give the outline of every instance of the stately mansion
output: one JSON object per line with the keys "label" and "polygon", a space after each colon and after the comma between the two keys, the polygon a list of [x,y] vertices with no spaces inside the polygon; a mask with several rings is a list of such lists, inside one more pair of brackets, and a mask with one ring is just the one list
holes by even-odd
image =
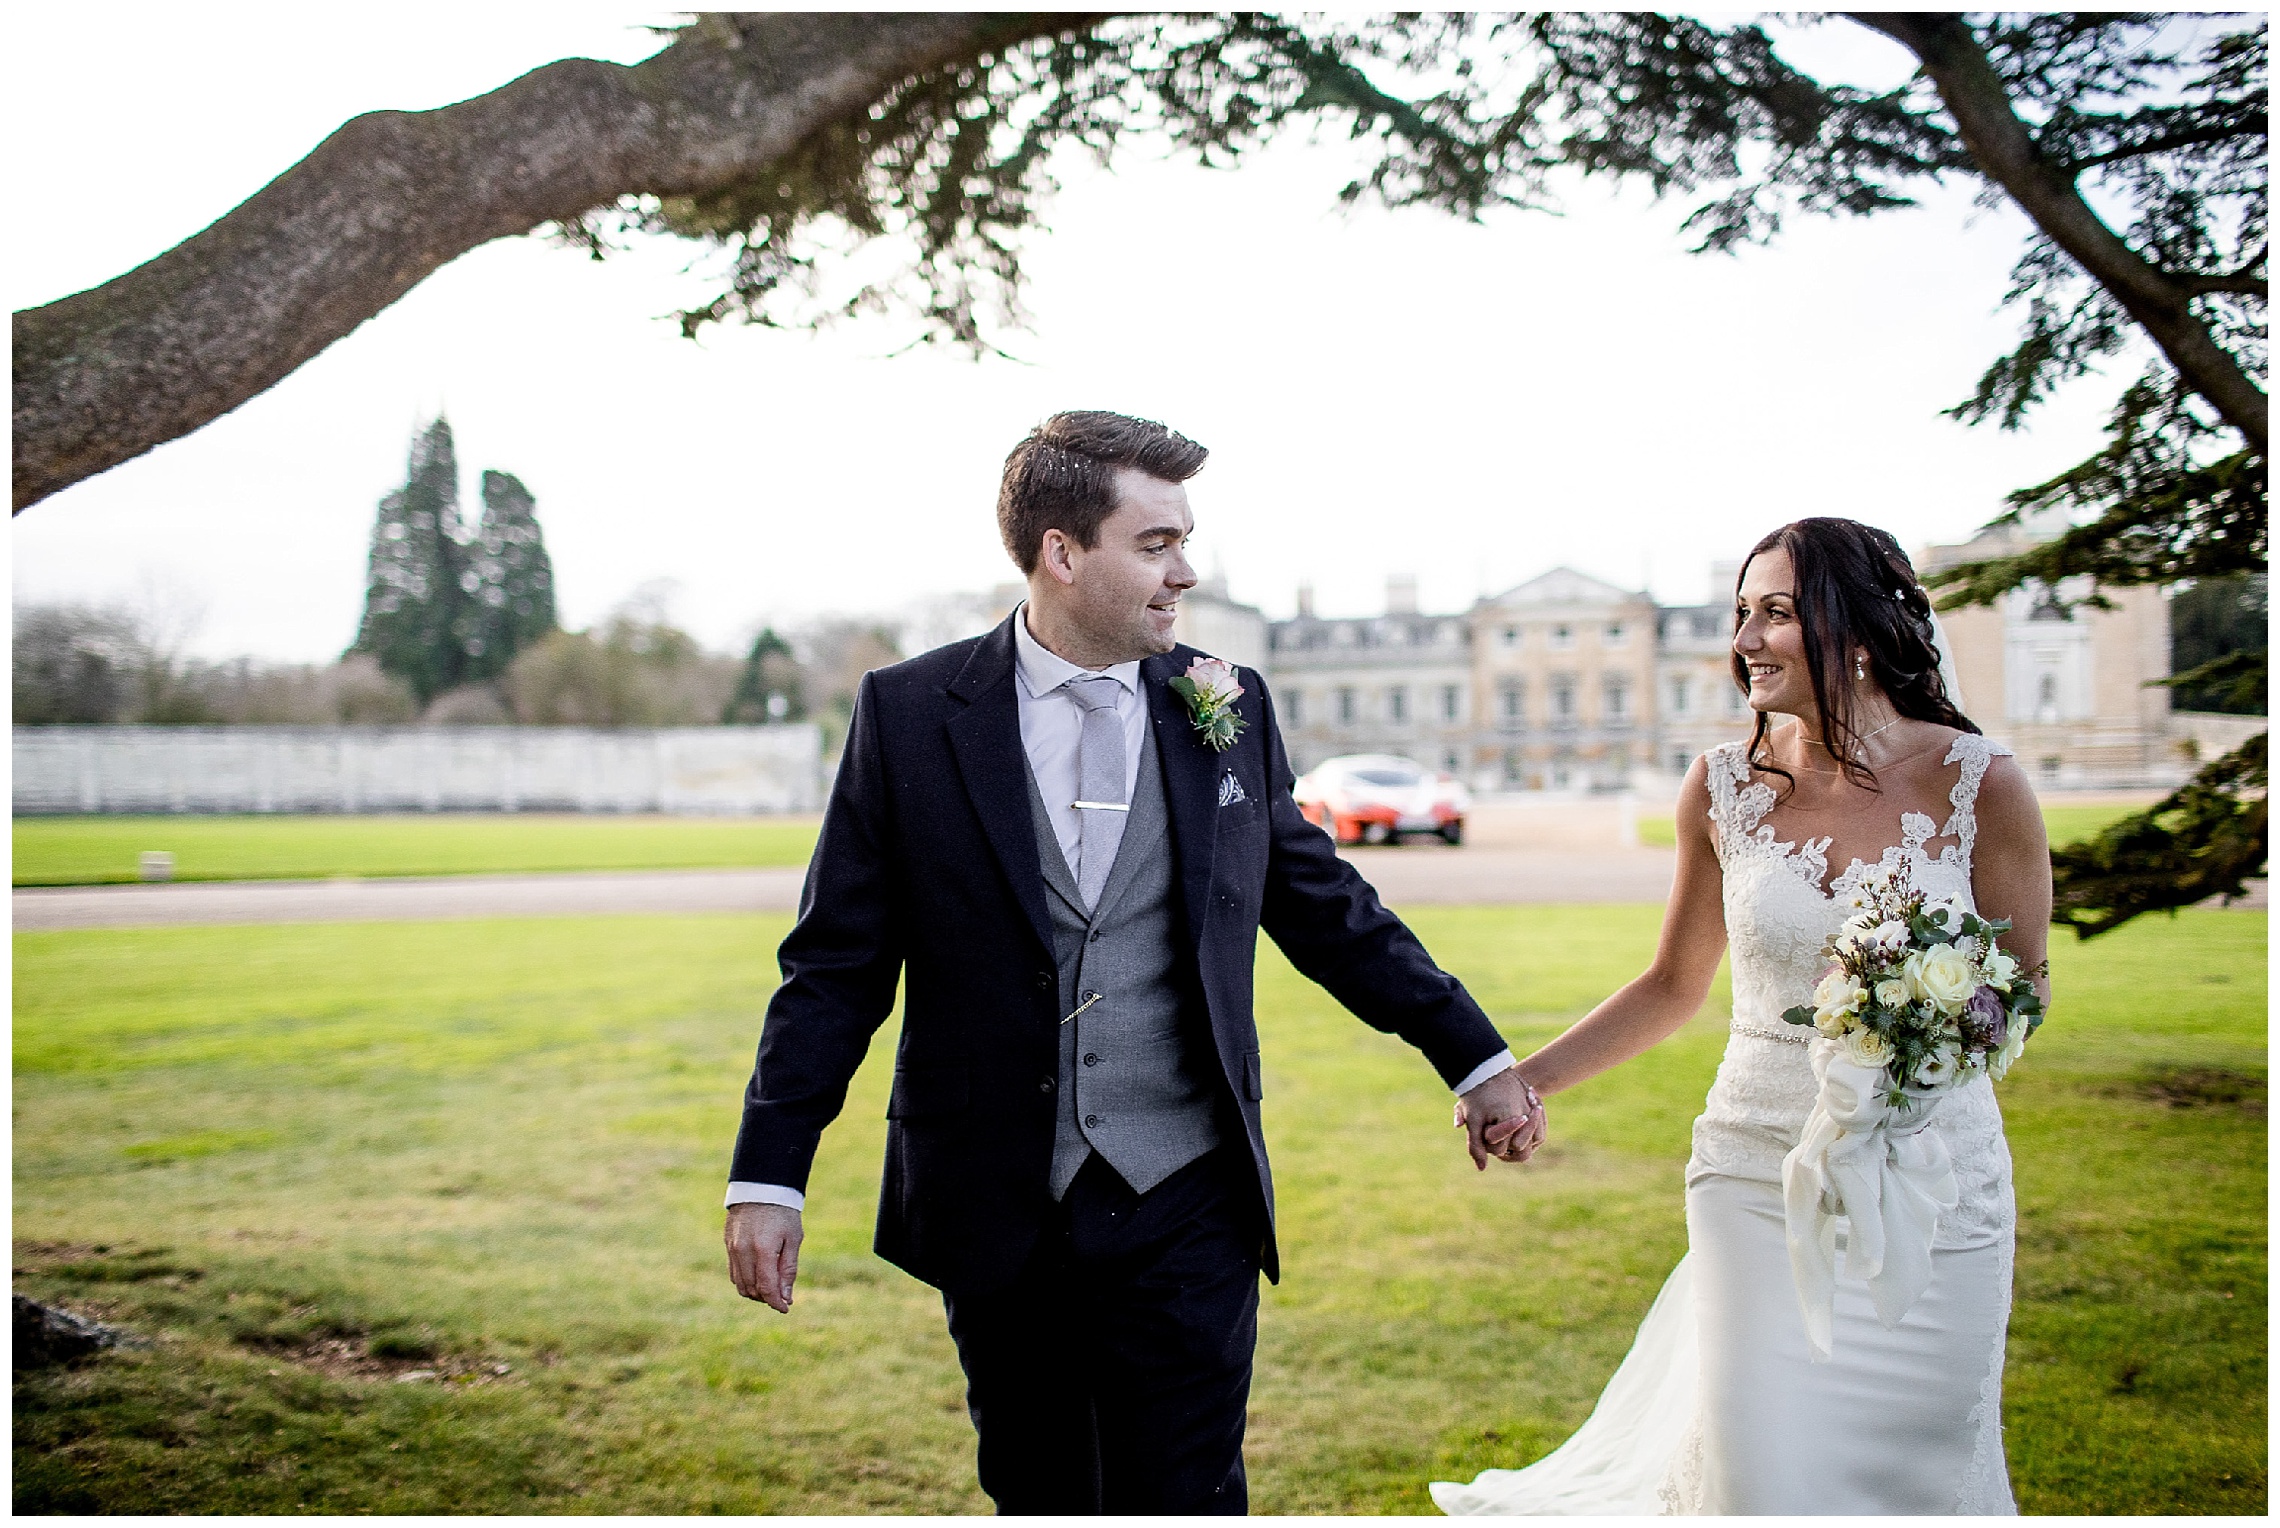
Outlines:
{"label": "stately mansion", "polygon": [[[1748,732],[1753,721],[1729,672],[1730,602],[1675,607],[1565,567],[1554,569],[1458,613],[1421,612],[1413,579],[1391,578],[1382,615],[1319,617],[1303,589],[1296,617],[1275,621],[1229,599],[1219,579],[1193,590],[1182,603],[1182,640],[1267,673],[1296,769],[1302,772],[1328,756],[1364,752],[1395,753],[1456,775],[1480,790],[1671,790],[1697,754]],[[2032,590],[2016,591],[1997,606],[1942,615],[1962,689],[1961,706],[1991,736],[2010,745],[2044,788],[2116,788],[2175,784],[2190,773],[2194,759],[2232,746],[2261,719],[2172,716],[2167,689],[2145,683],[2169,674],[2169,613],[2161,590],[2115,591],[2116,610],[2064,609]],[[1927,570],[2012,549],[1999,535],[1928,550],[1917,561]],[[1731,588],[1736,568],[1714,570],[1712,588]]]}

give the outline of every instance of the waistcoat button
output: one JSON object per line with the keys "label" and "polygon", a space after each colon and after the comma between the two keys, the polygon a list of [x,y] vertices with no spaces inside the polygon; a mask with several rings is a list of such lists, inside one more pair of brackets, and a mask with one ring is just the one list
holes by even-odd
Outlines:
{"label": "waistcoat button", "polygon": [[1083,1063],[1088,1067],[1098,1064],[1100,1060],[1097,1054],[1087,1053],[1083,1058]]}
{"label": "waistcoat button", "polygon": [[1096,1127],[1099,1123],[1099,1116],[1088,1114],[1085,1118],[1084,1123],[1089,1128]]}
{"label": "waistcoat button", "polygon": [[1041,1080],[1039,1085],[1041,1093],[1050,1094],[1055,1090],[1054,1078],[1048,1077]]}
{"label": "waistcoat button", "polygon": [[1035,984],[1040,991],[1051,991],[1055,979],[1051,973],[1039,972],[1034,977]]}

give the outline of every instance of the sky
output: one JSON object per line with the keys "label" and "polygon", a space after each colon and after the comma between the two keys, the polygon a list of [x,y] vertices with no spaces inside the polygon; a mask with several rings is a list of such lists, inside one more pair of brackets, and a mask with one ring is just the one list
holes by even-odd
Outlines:
{"label": "sky", "polygon": [[[697,294],[689,247],[662,242],[599,264],[536,239],[503,240],[462,256],[273,389],[199,431],[43,501],[14,520],[11,581],[16,601],[123,601],[168,620],[193,654],[324,662],[354,638],[376,501],[401,481],[411,433],[440,410],[453,422],[470,512],[482,468],[515,472],[537,496],[566,625],[581,628],[643,589],[710,646],[734,650],[759,629],[832,613],[890,613],[1013,578],[992,518],[998,467],[1015,440],[1056,408],[1103,407],[1163,420],[1213,450],[1191,490],[1197,564],[1276,617],[1308,583],[1322,614],[1376,613],[1390,575],[1415,575],[1426,610],[1455,610],[1561,563],[1675,603],[1708,598],[1708,570],[1789,518],[1840,513],[1888,527],[1910,548],[1962,539],[2002,509],[2002,496],[2088,456],[2122,374],[2077,383],[2017,434],[1941,418],[2015,337],[2017,316],[1997,311],[2025,224],[1950,187],[1917,209],[1868,220],[1793,219],[1776,244],[1725,257],[1686,254],[1681,204],[1587,183],[1567,187],[1561,214],[1499,212],[1472,226],[1435,212],[1336,207],[1355,161],[1329,133],[1279,144],[1232,172],[1206,170],[1144,143],[1106,172],[1074,159],[1028,253],[1030,329],[1007,338],[1011,361],[902,350],[908,328],[866,319],[816,336],[717,326],[692,344],[664,317]],[[213,221],[361,110],[443,106],[565,55],[633,61],[654,50],[660,11],[552,6],[108,10],[101,72],[53,67],[83,50],[84,11],[16,8],[7,20],[17,229],[6,268],[12,308],[46,302],[118,275]],[[1898,48],[1842,21],[1786,38],[1796,62],[1870,85],[1905,75]]]}

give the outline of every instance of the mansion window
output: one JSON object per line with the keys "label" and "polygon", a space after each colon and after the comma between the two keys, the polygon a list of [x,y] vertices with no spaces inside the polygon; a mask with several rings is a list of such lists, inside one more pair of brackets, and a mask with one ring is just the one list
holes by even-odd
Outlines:
{"label": "mansion window", "polygon": [[1403,724],[1409,721],[1408,690],[1404,687],[1395,686],[1388,689],[1386,693],[1386,713],[1389,721],[1396,724]]}
{"label": "mansion window", "polygon": [[1452,723],[1461,719],[1461,687],[1456,685],[1444,685],[1441,690],[1440,716],[1443,721]]}
{"label": "mansion window", "polygon": [[1575,714],[1575,684],[1571,676],[1558,676],[1553,679],[1551,686],[1552,719],[1561,722],[1573,721]]}
{"label": "mansion window", "polygon": [[1549,645],[1554,650],[1567,650],[1574,646],[1574,636],[1572,627],[1564,624],[1552,626],[1549,636]]}
{"label": "mansion window", "polygon": [[1690,713],[1692,694],[1691,680],[1686,677],[1676,677],[1670,683],[1670,704],[1673,715],[1682,716]]}
{"label": "mansion window", "polygon": [[1688,751],[1683,748],[1673,748],[1669,756],[1669,765],[1671,772],[1682,775],[1691,767],[1692,759]]}
{"label": "mansion window", "polygon": [[1516,680],[1506,680],[1499,687],[1499,716],[1503,722],[1516,724],[1524,719],[1525,705],[1525,690],[1523,684]]}
{"label": "mansion window", "polygon": [[1604,685],[1604,704],[1606,718],[1611,721],[1623,721],[1628,719],[1629,685],[1623,678],[1610,678]]}
{"label": "mansion window", "polygon": [[1336,719],[1340,725],[1352,725],[1356,719],[1356,693],[1351,687],[1340,687],[1335,692]]}
{"label": "mansion window", "polygon": [[1746,711],[1746,698],[1744,692],[1737,688],[1727,688],[1727,714],[1738,718]]}
{"label": "mansion window", "polygon": [[1294,689],[1285,696],[1288,726],[1294,730],[1304,726],[1305,698],[1303,691]]}
{"label": "mansion window", "polygon": [[1603,644],[1609,648],[1620,648],[1626,645],[1627,637],[1627,628],[1623,621],[1615,621],[1607,624],[1604,631]]}
{"label": "mansion window", "polygon": [[1509,626],[1502,629],[1500,633],[1500,640],[1502,645],[1507,648],[1517,648],[1520,643],[1520,632],[1518,628]]}

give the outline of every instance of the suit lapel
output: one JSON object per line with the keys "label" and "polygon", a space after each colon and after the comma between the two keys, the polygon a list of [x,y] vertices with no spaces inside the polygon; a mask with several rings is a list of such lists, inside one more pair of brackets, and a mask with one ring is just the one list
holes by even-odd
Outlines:
{"label": "suit lapel", "polygon": [[1193,729],[1182,700],[1168,685],[1183,669],[1176,656],[1162,655],[1144,660],[1139,674],[1149,710],[1180,875],[1190,943],[1199,942],[1208,910],[1217,834],[1216,829],[1218,757]]}
{"label": "suit lapel", "polygon": [[948,692],[967,705],[948,720],[947,729],[964,788],[1015,896],[1046,952],[1054,949],[1041,862],[1028,803],[1029,771],[1020,733],[1011,620],[1019,613],[982,639]]}

